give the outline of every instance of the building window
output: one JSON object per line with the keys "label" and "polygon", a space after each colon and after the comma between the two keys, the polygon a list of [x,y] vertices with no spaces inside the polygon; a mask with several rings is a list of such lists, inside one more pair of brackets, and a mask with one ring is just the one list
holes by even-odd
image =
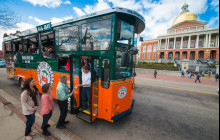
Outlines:
{"label": "building window", "polygon": [[211,40],[210,45],[210,47],[215,47],[215,40]]}
{"label": "building window", "polygon": [[194,31],[195,31],[195,27],[194,27],[189,30]]}
{"label": "building window", "polygon": [[181,30],[177,30],[177,33],[181,33]]}
{"label": "building window", "polygon": [[148,47],[148,51],[147,49],[148,52],[152,52],[152,46],[150,44]]}
{"label": "building window", "polygon": [[173,42],[170,42],[169,47],[169,49],[173,49]]}
{"label": "building window", "polygon": [[199,47],[203,47],[203,41],[201,40],[199,40]]}
{"label": "building window", "polygon": [[155,44],[154,43],[153,52],[156,52],[157,49],[157,45]]}
{"label": "building window", "polygon": [[156,58],[156,53],[153,53],[153,58]]}
{"label": "building window", "polygon": [[146,46],[143,46],[143,52],[146,52]]}
{"label": "building window", "polygon": [[176,48],[180,48],[180,41],[177,41],[176,44]]}
{"label": "building window", "polygon": [[148,53],[147,59],[150,59],[151,53]]}
{"label": "building window", "polygon": [[187,48],[187,41],[183,41],[183,48]]}
{"label": "building window", "polygon": [[199,30],[203,30],[204,28],[205,27],[201,26],[200,25]]}
{"label": "building window", "polygon": [[195,41],[191,41],[190,44],[190,48],[195,48]]}
{"label": "building window", "polygon": [[189,30],[187,29],[183,29],[183,32],[187,32]]}
{"label": "building window", "polygon": [[161,47],[163,48],[161,49],[165,49],[165,43],[162,43]]}
{"label": "building window", "polygon": [[142,59],[145,59],[145,53],[142,54]]}

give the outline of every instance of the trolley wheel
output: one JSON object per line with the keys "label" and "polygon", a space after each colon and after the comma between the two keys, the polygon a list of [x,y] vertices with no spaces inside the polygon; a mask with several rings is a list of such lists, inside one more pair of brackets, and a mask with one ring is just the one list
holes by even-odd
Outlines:
{"label": "trolley wheel", "polygon": [[19,84],[22,89],[24,85],[24,82],[22,78],[19,79]]}

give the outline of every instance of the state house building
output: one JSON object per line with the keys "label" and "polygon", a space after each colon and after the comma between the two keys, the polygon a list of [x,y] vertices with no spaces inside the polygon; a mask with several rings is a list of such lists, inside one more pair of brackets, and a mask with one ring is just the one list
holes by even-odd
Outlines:
{"label": "state house building", "polygon": [[182,7],[182,12],[176,18],[173,22],[171,27],[167,31],[167,35],[160,35],[155,39],[145,40],[141,43],[140,56],[139,60],[144,61],[154,61],[159,59],[166,60],[173,60],[171,59],[180,60],[186,59],[191,60],[204,60],[208,58],[212,60],[219,61],[219,27],[215,28],[206,28],[207,22],[198,21],[198,16],[188,10],[188,5],[185,3]]}

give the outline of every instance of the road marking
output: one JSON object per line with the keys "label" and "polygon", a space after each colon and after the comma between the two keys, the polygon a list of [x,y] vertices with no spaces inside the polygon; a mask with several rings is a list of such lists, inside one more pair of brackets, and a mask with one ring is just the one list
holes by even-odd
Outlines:
{"label": "road marking", "polygon": [[195,92],[208,94],[217,95],[219,94],[215,93],[201,91],[193,90],[178,88],[166,86],[157,85],[144,83],[136,82],[135,83],[139,84],[152,86],[156,87],[160,87],[164,88],[173,89],[187,91]]}

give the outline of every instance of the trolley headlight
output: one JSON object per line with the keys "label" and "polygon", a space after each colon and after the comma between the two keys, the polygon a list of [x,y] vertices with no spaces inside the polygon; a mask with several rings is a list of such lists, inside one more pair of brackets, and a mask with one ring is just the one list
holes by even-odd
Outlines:
{"label": "trolley headlight", "polygon": [[119,104],[115,104],[114,106],[114,110],[117,111],[118,111],[120,107]]}

